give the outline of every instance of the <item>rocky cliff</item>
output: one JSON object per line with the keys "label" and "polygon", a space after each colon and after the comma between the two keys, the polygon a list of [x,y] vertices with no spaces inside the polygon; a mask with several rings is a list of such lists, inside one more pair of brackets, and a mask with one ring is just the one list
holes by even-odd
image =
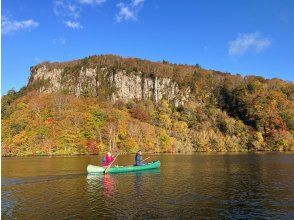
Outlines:
{"label": "rocky cliff", "polygon": [[31,69],[31,75],[29,85],[36,88],[41,92],[49,93],[56,92],[61,92],[72,93],[78,96],[84,95],[89,96],[102,96],[113,101],[120,100],[127,101],[132,99],[141,100],[151,99],[156,103],[163,99],[165,99],[177,106],[183,105],[189,98],[191,91],[189,86],[180,89],[178,83],[169,78],[153,76],[147,76],[140,71],[127,73],[127,70],[114,70],[106,67],[102,68],[98,66],[94,68],[90,67],[84,67],[78,68],[74,71],[68,72],[67,66],[61,67],[49,67],[50,64],[45,63]]}
{"label": "rocky cliff", "polygon": [[[201,68],[199,65],[172,64],[166,61],[156,62],[133,58],[126,58],[110,55],[101,55],[68,62],[52,63],[43,63],[31,68],[31,75],[28,85],[17,92],[13,91],[2,97],[1,109],[2,125],[2,155],[48,155],[71,154],[95,154],[116,147],[125,152],[135,152],[139,149],[151,152],[231,151],[289,151],[293,151],[294,147],[294,104],[293,100],[294,88],[293,83],[275,79],[270,80],[255,76],[244,77]],[[113,105],[104,101],[114,101]],[[148,99],[154,102],[139,101]],[[115,102],[120,99],[126,102]]]}

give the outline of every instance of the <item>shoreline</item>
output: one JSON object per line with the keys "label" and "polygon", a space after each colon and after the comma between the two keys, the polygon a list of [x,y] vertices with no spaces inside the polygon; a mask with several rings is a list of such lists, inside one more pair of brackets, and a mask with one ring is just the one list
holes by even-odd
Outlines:
{"label": "shoreline", "polygon": [[[285,154],[294,154],[294,151],[232,151],[230,152],[201,152],[181,153],[144,153],[144,155],[181,155],[185,156],[190,155],[198,155],[196,154],[203,155],[231,155],[250,154],[257,154],[255,155],[262,154],[280,154],[278,153]],[[2,160],[4,158],[47,158],[76,157],[97,157],[105,155],[103,154],[76,154],[68,155],[64,154],[61,154],[57,155],[30,155],[16,156],[17,155],[10,156],[1,156]],[[135,153],[121,153],[120,156],[131,155],[135,155]]]}

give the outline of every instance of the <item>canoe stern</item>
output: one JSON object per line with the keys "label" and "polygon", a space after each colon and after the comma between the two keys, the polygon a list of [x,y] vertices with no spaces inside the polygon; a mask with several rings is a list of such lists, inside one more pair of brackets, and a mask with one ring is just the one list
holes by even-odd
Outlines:
{"label": "canoe stern", "polygon": [[92,165],[88,165],[87,168],[87,172],[90,173],[103,173],[105,169],[105,168],[98,166]]}

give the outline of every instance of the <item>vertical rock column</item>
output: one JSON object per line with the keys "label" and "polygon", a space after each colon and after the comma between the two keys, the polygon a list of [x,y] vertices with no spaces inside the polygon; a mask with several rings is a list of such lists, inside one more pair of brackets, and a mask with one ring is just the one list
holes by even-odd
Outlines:
{"label": "vertical rock column", "polygon": [[153,80],[153,94],[154,100],[157,105],[158,102],[158,80],[156,76]]}

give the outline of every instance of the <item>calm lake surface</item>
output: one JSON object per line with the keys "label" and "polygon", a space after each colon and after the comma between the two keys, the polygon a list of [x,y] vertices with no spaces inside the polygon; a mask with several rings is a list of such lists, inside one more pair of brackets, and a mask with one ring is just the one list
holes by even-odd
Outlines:
{"label": "calm lake surface", "polygon": [[[161,161],[161,168],[157,170],[131,173],[99,175],[87,175],[86,170],[87,164],[100,164],[101,158],[97,156],[79,157],[2,158],[2,192],[1,213],[2,219],[73,219],[154,218],[170,218],[174,219],[211,217],[219,219],[242,218],[294,219],[294,154],[288,153],[268,153],[266,154],[204,154],[182,155],[152,155],[152,159]],[[133,163],[134,155],[123,155],[118,157],[117,162],[121,165]]]}

